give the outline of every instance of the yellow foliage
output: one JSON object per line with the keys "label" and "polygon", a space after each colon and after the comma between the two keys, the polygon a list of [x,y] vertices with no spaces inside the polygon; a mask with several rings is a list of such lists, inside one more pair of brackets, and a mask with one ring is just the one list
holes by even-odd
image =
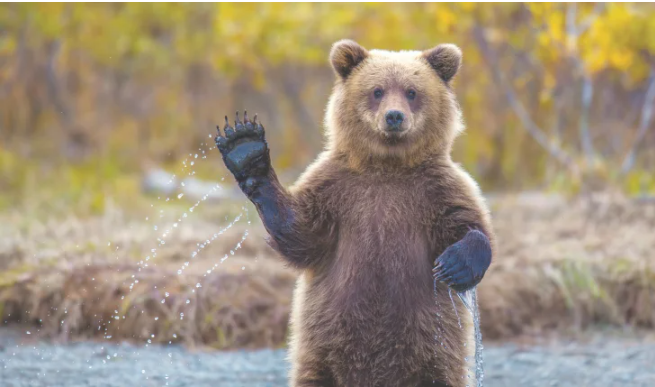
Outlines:
{"label": "yellow foliage", "polygon": [[[276,165],[294,167],[309,160],[322,144],[306,133],[318,131],[332,80],[326,58],[332,42],[345,38],[355,39],[368,48],[400,49],[426,49],[447,41],[456,43],[464,50],[463,68],[455,83],[469,129],[457,144],[455,157],[472,170],[494,170],[491,185],[520,180],[527,186],[540,182],[545,174],[547,155],[529,136],[511,108],[474,33],[480,28],[497,53],[499,68],[532,118],[553,141],[574,153],[579,129],[579,91],[570,91],[584,74],[595,81],[615,82],[607,87],[630,93],[641,92],[655,55],[655,8],[652,4],[616,3],[606,4],[518,3],[496,4],[460,3],[368,3],[346,4],[297,3],[7,3],[0,5],[0,145],[0,187],[19,191],[49,177],[38,169],[39,164],[63,163],[51,176],[58,176],[70,189],[69,201],[80,200],[94,212],[104,206],[97,196],[81,194],[84,189],[113,193],[115,188],[102,184],[101,179],[119,180],[139,170],[141,158],[152,158],[164,164],[187,154],[228,112],[255,104],[264,118],[278,126],[269,130],[280,150]],[[79,165],[66,165],[62,151],[82,133],[86,153]],[[565,127],[551,130],[562,116]],[[632,122],[619,129],[633,133]],[[89,176],[100,166],[102,177]],[[591,120],[590,126],[604,122]]]}

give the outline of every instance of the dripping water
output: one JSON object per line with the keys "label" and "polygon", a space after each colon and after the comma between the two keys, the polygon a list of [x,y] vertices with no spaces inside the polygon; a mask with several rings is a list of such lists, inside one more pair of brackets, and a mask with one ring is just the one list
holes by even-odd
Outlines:
{"label": "dripping water", "polygon": [[[458,325],[460,329],[462,329],[461,320],[458,313],[457,308],[454,301],[452,294],[452,290],[449,288],[448,287],[448,291],[451,302],[456,315],[458,321]],[[460,297],[461,299],[461,296]]]}
{"label": "dripping water", "polygon": [[[451,302],[454,311],[457,318],[459,328],[462,329],[461,320],[459,313],[452,294],[452,289],[448,287],[448,292]],[[466,378],[470,380],[470,373],[472,368],[476,365],[471,363],[476,361],[465,355],[464,360],[466,364],[467,373]],[[463,344],[466,348],[468,342],[466,337]],[[462,299],[462,293],[457,292],[459,298]],[[467,311],[468,309],[470,313],[470,308],[467,305]],[[465,306],[468,304],[464,303]],[[469,386],[467,383],[467,387]],[[477,372],[476,375],[477,377]]]}
{"label": "dripping water", "polygon": [[[456,293],[468,312],[471,313],[474,326],[474,332],[475,346],[473,359],[465,358],[469,371],[473,365],[475,370],[476,387],[483,387],[484,372],[482,350],[483,350],[482,337],[480,327],[480,322],[479,309],[477,301],[477,287],[464,292],[456,292]],[[435,303],[437,307],[437,320],[439,325],[435,337],[435,342],[439,341],[443,347],[444,345],[441,334],[442,330],[441,325],[442,316],[439,312],[440,308],[437,295],[437,280],[434,278],[433,289],[433,293],[435,297]],[[452,295],[452,289],[448,289],[450,299],[457,318],[460,329],[462,328],[461,321],[454,299]],[[464,346],[468,345],[465,341]],[[470,374],[465,377],[469,378]]]}
{"label": "dripping water", "polygon": [[477,301],[477,287],[464,292],[457,292],[458,296],[466,308],[472,315],[474,326],[475,350],[474,361],[475,359],[475,374],[477,383],[477,387],[483,387],[483,383],[484,373],[482,351],[483,350],[482,337],[480,327],[479,309]]}
{"label": "dripping water", "polygon": [[[436,314],[438,326],[437,327],[437,331],[435,335],[435,343],[438,341],[441,346],[446,347],[443,341],[442,332],[443,332],[442,325],[442,317],[440,313],[440,309],[441,307],[438,301],[437,290],[437,280],[435,277],[433,285],[433,291],[436,309]],[[435,350],[435,356],[436,354],[436,348]]]}

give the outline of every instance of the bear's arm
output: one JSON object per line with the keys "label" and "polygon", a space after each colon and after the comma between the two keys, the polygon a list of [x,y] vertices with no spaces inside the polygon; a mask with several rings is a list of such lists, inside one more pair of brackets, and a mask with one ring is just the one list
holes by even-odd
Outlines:
{"label": "bear's arm", "polygon": [[328,167],[324,168],[328,163],[325,157],[321,158],[310,167],[299,181],[293,193],[285,189],[280,183],[271,163],[270,155],[263,125],[257,121],[256,114],[253,121],[249,120],[246,111],[241,122],[237,111],[235,122],[235,129],[231,127],[226,115],[223,133],[218,128],[218,134],[215,139],[216,145],[228,170],[232,173],[242,191],[254,204],[270,237],[269,244],[293,265],[299,268],[306,268],[318,263],[329,254],[334,243],[334,222],[330,222],[325,201],[321,207],[318,198],[325,186]]}
{"label": "bear's arm", "polygon": [[472,230],[480,231],[488,241],[490,248],[494,249],[495,243],[490,214],[477,183],[457,164],[449,162],[429,174],[431,180],[435,181],[434,188],[431,194],[435,201],[433,207],[436,211],[433,221],[435,225],[434,241],[437,243],[436,248],[442,250],[460,241]]}
{"label": "bear's arm", "polygon": [[454,205],[447,208],[442,219],[441,238],[441,245],[447,248],[435,259],[433,272],[436,279],[445,283],[451,288],[457,291],[466,291],[476,286],[481,281],[490,265],[493,252],[493,237],[486,212],[472,203],[468,203],[464,205]]}
{"label": "bear's arm", "polygon": [[446,233],[448,241],[447,246],[462,240],[471,230],[476,230],[482,233],[489,241],[490,246],[493,246],[494,237],[489,220],[488,210],[481,205],[472,200],[467,203],[460,203],[454,204],[446,208],[444,212],[445,224],[448,229]]}
{"label": "bear's arm", "polygon": [[256,207],[270,237],[268,241],[270,246],[279,253],[293,266],[300,269],[308,268],[323,262],[333,251],[336,239],[336,225],[325,205],[321,200],[321,193],[327,182],[307,179],[290,190],[285,189],[280,183],[272,168],[269,175],[249,197]]}
{"label": "bear's arm", "polygon": [[436,197],[438,210],[436,219],[434,240],[438,256],[435,261],[433,271],[436,279],[442,281],[455,290],[464,291],[472,288],[478,284],[482,279],[490,265],[495,246],[495,240],[488,211],[477,185],[473,179],[457,165],[450,163],[446,173],[442,173]]}

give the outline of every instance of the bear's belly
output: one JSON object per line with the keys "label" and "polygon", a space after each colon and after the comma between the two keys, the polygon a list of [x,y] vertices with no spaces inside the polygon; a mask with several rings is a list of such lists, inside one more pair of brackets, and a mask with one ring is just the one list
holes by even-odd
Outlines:
{"label": "bear's belly", "polygon": [[[456,316],[446,288],[441,285],[435,298],[430,280],[427,288],[416,283],[404,284],[415,290],[399,294],[391,295],[377,287],[353,293],[346,288],[335,288],[330,292],[318,284],[310,285],[302,295],[304,307],[299,313],[303,332],[298,343],[306,351],[317,353],[326,372],[334,382],[334,387],[407,387],[429,385],[443,385],[458,386],[467,373],[465,369],[464,358],[472,355],[464,343],[468,341],[470,323],[466,318],[465,311],[458,307],[461,323]],[[461,375],[454,379],[446,375],[458,375],[456,369],[462,369]]]}
{"label": "bear's belly", "polygon": [[341,256],[338,260],[352,260],[347,264],[335,265],[339,270],[330,271],[316,286],[316,299],[309,293],[306,301],[316,302],[317,308],[305,318],[314,320],[324,329],[323,333],[329,338],[326,343],[326,361],[341,386],[410,386],[417,385],[431,372],[427,369],[435,366],[435,335],[437,331],[437,319],[430,262],[424,248],[416,244],[411,246],[396,246],[378,251],[377,255]]}
{"label": "bear's belly", "polygon": [[[326,265],[308,274],[302,291],[295,294],[299,298],[293,324],[296,353],[313,353],[308,358],[319,359],[318,364],[337,386],[382,387],[413,387],[434,381],[457,387],[465,375],[464,362],[468,349],[464,345],[467,325],[465,321],[458,322],[446,286],[439,283],[435,297],[432,269],[434,249],[428,241],[428,232],[417,225],[392,216],[397,213],[380,207],[376,217],[363,215],[356,221],[348,219],[349,226],[339,236],[337,249]],[[459,316],[465,311],[459,307]]]}

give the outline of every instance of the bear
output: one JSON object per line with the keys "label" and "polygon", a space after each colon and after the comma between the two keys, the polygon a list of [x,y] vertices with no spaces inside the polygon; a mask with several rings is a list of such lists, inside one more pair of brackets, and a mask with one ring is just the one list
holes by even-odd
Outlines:
{"label": "bear", "polygon": [[243,192],[256,207],[268,235],[268,244],[300,272],[294,292],[290,323],[289,356],[291,386],[352,387],[462,386],[475,385],[475,376],[467,362],[474,350],[472,318],[462,302],[453,301],[451,290],[461,292],[474,288],[482,279],[491,262],[495,244],[488,208],[475,181],[450,157],[451,148],[456,136],[464,130],[461,112],[451,85],[461,63],[462,53],[456,45],[442,44],[425,51],[401,51],[367,50],[351,39],[334,43],[329,56],[336,80],[325,114],[326,144],[324,150],[288,190],[281,185],[273,168],[262,122],[237,113],[234,128],[226,119],[223,135],[219,129],[215,141],[225,164]]}

